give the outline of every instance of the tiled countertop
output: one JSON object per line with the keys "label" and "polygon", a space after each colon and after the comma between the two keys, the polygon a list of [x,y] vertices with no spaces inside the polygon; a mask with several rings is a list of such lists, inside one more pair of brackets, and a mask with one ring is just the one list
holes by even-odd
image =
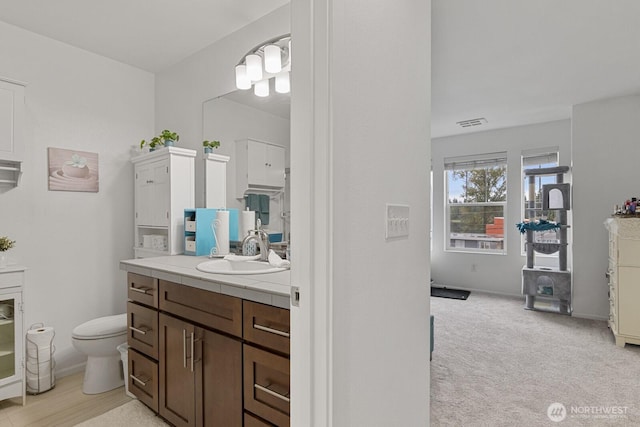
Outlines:
{"label": "tiled countertop", "polygon": [[210,260],[205,256],[200,257],[181,255],[169,256],[124,260],[120,261],[120,269],[130,272],[161,279],[185,285],[237,297],[286,309],[290,309],[290,270],[275,273],[246,275],[227,275],[202,272],[196,269],[197,264]]}

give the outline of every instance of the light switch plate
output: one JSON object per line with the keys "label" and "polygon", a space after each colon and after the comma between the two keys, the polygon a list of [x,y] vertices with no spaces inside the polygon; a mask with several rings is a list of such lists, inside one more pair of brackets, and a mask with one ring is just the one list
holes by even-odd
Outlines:
{"label": "light switch plate", "polygon": [[405,237],[409,237],[410,223],[410,208],[408,205],[392,204],[386,204],[385,231],[385,240]]}

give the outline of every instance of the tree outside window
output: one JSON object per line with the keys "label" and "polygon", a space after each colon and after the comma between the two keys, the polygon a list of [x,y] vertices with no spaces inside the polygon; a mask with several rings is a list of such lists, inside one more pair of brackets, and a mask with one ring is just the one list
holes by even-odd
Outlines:
{"label": "tree outside window", "polygon": [[504,241],[505,232],[504,227],[504,220],[507,195],[506,168],[506,156],[495,158],[482,158],[460,161],[447,160],[445,166],[447,177],[447,226],[449,236],[447,250],[459,250],[504,253],[505,248]]}

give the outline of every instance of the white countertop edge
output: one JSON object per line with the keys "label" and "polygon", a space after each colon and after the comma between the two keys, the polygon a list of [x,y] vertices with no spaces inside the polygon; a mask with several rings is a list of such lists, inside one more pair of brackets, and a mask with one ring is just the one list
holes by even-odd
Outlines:
{"label": "white countertop edge", "polygon": [[281,272],[255,275],[225,275],[201,272],[195,268],[198,263],[206,261],[208,257],[198,257],[182,255],[124,260],[120,261],[120,269],[130,272],[182,284],[193,287],[220,293],[274,306],[289,309],[290,305],[290,271]]}

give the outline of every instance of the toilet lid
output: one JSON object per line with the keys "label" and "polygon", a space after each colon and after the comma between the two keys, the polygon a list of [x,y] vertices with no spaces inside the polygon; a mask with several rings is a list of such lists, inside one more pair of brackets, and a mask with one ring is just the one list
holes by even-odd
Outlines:
{"label": "toilet lid", "polygon": [[104,338],[119,335],[126,333],[127,321],[126,313],[117,315],[109,316],[94,319],[86,322],[74,328],[72,335],[74,338],[81,339],[91,339]]}

